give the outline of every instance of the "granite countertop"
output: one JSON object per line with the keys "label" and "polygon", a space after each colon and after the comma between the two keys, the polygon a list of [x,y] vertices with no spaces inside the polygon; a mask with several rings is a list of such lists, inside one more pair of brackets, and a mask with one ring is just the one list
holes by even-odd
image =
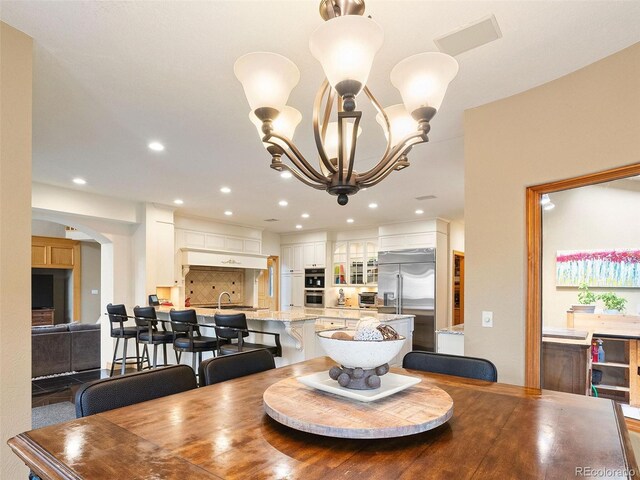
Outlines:
{"label": "granite countertop", "polygon": [[442,329],[436,330],[436,333],[444,334],[463,335],[464,335],[464,324],[457,324],[459,325],[455,325],[448,327]]}
{"label": "granite countertop", "polygon": [[[219,310],[214,308],[195,308],[197,316],[212,317],[217,313],[227,314],[244,313],[248,320],[271,321],[294,322],[314,320],[321,318],[354,319],[360,319],[364,317],[373,317],[382,322],[413,317],[413,315],[408,315],[382,314],[374,312],[360,310],[307,308],[295,308],[289,311],[272,311],[268,310],[248,311],[242,311],[230,309]],[[174,307],[161,307],[157,308],[157,313],[163,313],[168,315],[169,311]]]}

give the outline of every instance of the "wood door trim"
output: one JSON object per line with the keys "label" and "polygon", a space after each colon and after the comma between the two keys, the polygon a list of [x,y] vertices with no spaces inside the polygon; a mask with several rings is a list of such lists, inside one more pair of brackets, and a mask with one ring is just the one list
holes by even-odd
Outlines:
{"label": "wood door trim", "polygon": [[640,164],[634,164],[608,170],[533,186],[526,188],[526,233],[527,255],[527,286],[525,332],[525,386],[539,389],[541,385],[541,348],[542,320],[541,316],[542,294],[541,288],[542,218],[540,203],[542,195],[569,189],[592,185],[633,176],[640,175]]}

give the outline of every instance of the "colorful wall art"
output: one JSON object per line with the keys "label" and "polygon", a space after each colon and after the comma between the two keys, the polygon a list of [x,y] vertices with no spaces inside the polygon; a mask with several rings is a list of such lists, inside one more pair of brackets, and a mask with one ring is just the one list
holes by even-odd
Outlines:
{"label": "colorful wall art", "polygon": [[626,250],[604,250],[558,251],[556,258],[556,286],[577,286],[584,282],[590,287],[612,287],[621,288],[625,287],[640,288],[640,250],[636,249]]}

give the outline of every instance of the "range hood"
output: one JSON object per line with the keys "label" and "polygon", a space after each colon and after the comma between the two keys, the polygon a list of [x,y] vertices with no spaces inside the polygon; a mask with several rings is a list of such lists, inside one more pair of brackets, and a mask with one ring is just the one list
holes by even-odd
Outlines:
{"label": "range hood", "polygon": [[188,248],[181,249],[182,261],[182,266],[201,266],[224,267],[267,270],[267,255],[253,254],[238,252],[231,252],[208,250]]}

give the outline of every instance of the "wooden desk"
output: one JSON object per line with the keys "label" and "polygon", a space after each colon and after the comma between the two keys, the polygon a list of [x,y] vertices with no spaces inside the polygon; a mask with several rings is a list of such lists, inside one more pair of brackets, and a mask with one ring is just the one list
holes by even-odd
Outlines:
{"label": "wooden desk", "polygon": [[375,440],[354,440],[323,437],[290,429],[275,422],[263,412],[262,395],[266,388],[282,379],[327,369],[333,364],[327,357],[312,360],[156,400],[20,434],[7,442],[16,454],[42,478],[63,479],[140,479],[297,478],[312,479],[349,478],[447,478],[507,479],[574,478],[578,467],[619,470],[619,478],[627,478],[623,470],[629,468],[638,469],[620,407],[607,400],[413,371],[409,374],[423,376],[423,382],[439,386],[454,399],[454,414],[449,422],[433,430],[409,437]]}

